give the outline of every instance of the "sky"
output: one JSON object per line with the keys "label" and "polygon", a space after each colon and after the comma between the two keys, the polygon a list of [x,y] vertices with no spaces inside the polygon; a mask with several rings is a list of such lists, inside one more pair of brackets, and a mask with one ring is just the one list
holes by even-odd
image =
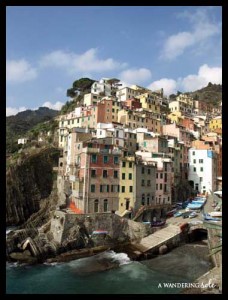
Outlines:
{"label": "sky", "polygon": [[184,92],[197,90],[205,86],[210,82],[218,84],[222,82],[222,6],[121,6],[110,7],[100,6],[8,6],[6,10],[6,116],[14,115],[21,111],[28,109],[36,109],[42,106],[58,109],[69,99],[65,94],[75,80],[86,77],[99,81],[102,77],[120,79],[124,86],[135,84],[155,90],[163,87],[166,96],[179,91]]}

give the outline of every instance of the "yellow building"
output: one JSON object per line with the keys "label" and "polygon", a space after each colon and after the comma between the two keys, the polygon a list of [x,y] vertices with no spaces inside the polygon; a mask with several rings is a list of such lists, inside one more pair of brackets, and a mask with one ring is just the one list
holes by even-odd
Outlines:
{"label": "yellow building", "polygon": [[134,179],[135,159],[132,155],[128,157],[123,157],[120,166],[120,179],[119,177],[120,182],[119,201],[119,213],[122,214],[127,210],[130,210],[131,206],[133,209],[135,205],[134,196],[134,190],[133,192],[134,184]]}
{"label": "yellow building", "polygon": [[180,102],[185,103],[190,106],[193,107],[194,102],[193,98],[185,94],[180,94],[180,95],[176,97],[176,101]]}
{"label": "yellow building", "polygon": [[118,122],[118,113],[120,109],[120,102],[119,102],[116,100],[118,99],[112,101],[112,122]]}
{"label": "yellow building", "polygon": [[169,119],[173,122],[176,122],[177,124],[179,123],[182,118],[183,120],[182,113],[180,111],[176,111],[171,113],[166,117]]}
{"label": "yellow building", "polygon": [[213,130],[218,129],[222,129],[222,117],[220,116],[218,116],[214,118],[210,121],[209,126],[210,129],[213,133]]}
{"label": "yellow building", "polygon": [[151,93],[146,92],[146,93],[141,94],[138,96],[135,97],[139,99],[143,109],[151,111],[156,113],[160,113],[160,105],[157,99],[158,98],[157,95],[155,95]]}

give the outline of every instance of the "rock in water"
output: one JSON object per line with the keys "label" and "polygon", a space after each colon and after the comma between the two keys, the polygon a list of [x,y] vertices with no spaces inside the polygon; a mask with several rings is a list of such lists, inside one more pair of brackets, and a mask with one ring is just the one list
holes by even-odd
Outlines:
{"label": "rock in water", "polygon": [[164,254],[168,252],[168,248],[167,245],[163,245],[159,247],[159,254],[163,255]]}

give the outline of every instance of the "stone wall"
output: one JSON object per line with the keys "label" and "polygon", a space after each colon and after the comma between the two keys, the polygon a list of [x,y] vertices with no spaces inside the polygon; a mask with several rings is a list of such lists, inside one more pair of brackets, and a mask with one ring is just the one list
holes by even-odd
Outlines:
{"label": "stone wall", "polygon": [[119,217],[118,215],[111,213],[84,214],[76,214],[66,213],[62,211],[56,211],[51,221],[51,230],[53,234],[54,240],[61,243],[68,237],[69,231],[72,227],[77,226],[85,227],[89,235],[95,230],[103,230],[108,231],[108,235],[113,239],[117,241],[138,240],[146,236],[150,233],[151,229],[147,224],[138,223],[134,221]]}

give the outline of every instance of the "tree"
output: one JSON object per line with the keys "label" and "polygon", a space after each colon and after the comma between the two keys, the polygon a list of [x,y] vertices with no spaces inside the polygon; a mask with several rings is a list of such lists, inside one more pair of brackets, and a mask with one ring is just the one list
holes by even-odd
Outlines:
{"label": "tree", "polygon": [[172,94],[168,97],[171,99],[175,99],[176,97],[176,95],[174,94]]}
{"label": "tree", "polygon": [[74,81],[71,88],[67,89],[67,96],[73,98],[77,96],[78,94],[78,92],[85,92],[90,90],[92,85],[95,81],[95,80],[88,78],[81,78],[75,81]]}

